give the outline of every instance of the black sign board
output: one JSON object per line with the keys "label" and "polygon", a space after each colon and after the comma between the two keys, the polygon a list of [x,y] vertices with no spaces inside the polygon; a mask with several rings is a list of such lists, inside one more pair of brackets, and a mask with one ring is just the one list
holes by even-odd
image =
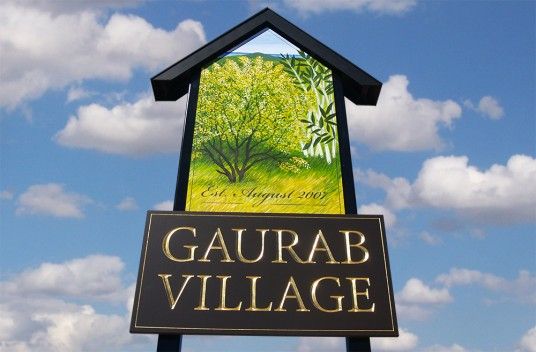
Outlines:
{"label": "black sign board", "polygon": [[335,336],[398,336],[383,217],[367,215],[291,215],[173,212],[152,211],[148,212],[131,324],[132,333],[189,334],[290,335]]}

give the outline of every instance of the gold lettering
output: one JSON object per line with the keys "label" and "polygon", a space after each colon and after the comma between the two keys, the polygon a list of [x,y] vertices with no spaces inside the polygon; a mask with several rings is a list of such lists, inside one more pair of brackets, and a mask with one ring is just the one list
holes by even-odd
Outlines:
{"label": "gold lettering", "polygon": [[336,299],[337,303],[337,308],[333,309],[327,309],[323,307],[318,303],[317,295],[317,288],[321,281],[327,280],[331,280],[336,282],[338,287],[340,287],[340,282],[339,278],[333,277],[322,277],[314,281],[311,287],[311,294],[313,305],[318,309],[324,312],[329,313],[339,312],[342,311],[342,301],[344,296],[337,296],[331,295],[329,298]]}
{"label": "gold lettering", "polygon": [[[322,251],[326,252],[327,256],[329,257],[329,261],[325,262],[328,264],[340,264],[334,258],[332,253],[323,234],[321,230],[319,230],[317,234],[310,252],[309,257],[306,263],[316,263],[313,259],[314,256],[317,251]],[[319,242],[323,243],[321,247],[319,247]]]}
{"label": "gold lettering", "polygon": [[[299,305],[300,309],[296,310],[299,312],[308,312],[311,310],[307,309],[306,309],[298,289],[293,277],[291,276],[286,287],[285,292],[283,296],[277,309],[273,310],[279,312],[283,312],[287,310],[284,307],[285,302],[287,298],[292,298],[296,299]],[[291,287],[294,294],[290,296],[289,291]]]}
{"label": "gold lettering", "polygon": [[169,278],[173,275],[169,274],[158,274],[158,276],[162,279],[167,298],[170,306],[170,310],[174,310],[185,288],[189,281],[195,275],[183,275],[181,276],[185,279],[176,298],[173,297],[173,293],[169,282]]}
{"label": "gold lettering", "polygon": [[236,248],[238,257],[241,262],[246,263],[254,263],[259,261],[262,259],[264,252],[265,236],[267,231],[270,231],[267,229],[257,229],[257,231],[261,231],[261,249],[259,255],[254,259],[248,259],[243,256],[242,249],[242,235],[245,230],[246,232],[246,229],[234,229],[232,230],[237,232],[237,234],[238,238]]}
{"label": "gold lettering", "polygon": [[221,287],[220,304],[221,305],[214,309],[220,311],[237,311],[241,310],[242,302],[241,300],[238,305],[235,307],[227,307],[226,304],[226,286],[227,280],[232,277],[230,276],[215,276],[220,279],[221,279]]}
{"label": "gold lettering", "polygon": [[[347,260],[342,262],[342,264],[360,264],[366,262],[369,258],[369,251],[363,245],[365,242],[365,235],[358,231],[346,230],[338,231],[344,234],[345,236],[346,252]],[[363,257],[357,261],[353,261],[351,255],[351,247],[355,247],[360,249],[363,253]],[[351,233],[359,236],[360,240],[358,243],[350,243],[350,235]]]}
{"label": "gold lettering", "polygon": [[357,297],[359,296],[365,296],[368,301],[369,295],[368,288],[363,291],[357,292],[357,280],[365,281],[370,288],[370,279],[362,277],[347,277],[346,279],[350,281],[352,286],[353,308],[347,311],[349,312],[375,312],[375,303],[372,303],[371,307],[367,309],[363,309],[359,308]]}
{"label": "gold lettering", "polygon": [[206,307],[206,290],[207,282],[208,278],[213,277],[210,275],[197,275],[198,278],[201,278],[201,288],[199,306],[193,309],[196,310],[203,311],[208,310],[210,309]]}
{"label": "gold lettering", "polygon": [[173,229],[166,234],[163,240],[162,245],[162,250],[166,257],[173,261],[178,262],[186,262],[194,260],[194,253],[197,246],[186,245],[182,247],[189,249],[189,256],[186,258],[178,258],[173,255],[170,250],[170,240],[174,234],[181,230],[186,230],[190,231],[193,235],[193,237],[196,237],[196,229],[191,227],[178,227]]}
{"label": "gold lettering", "polygon": [[[210,262],[210,259],[207,259],[208,256],[211,250],[221,250],[224,258],[226,258],[221,262],[235,262],[230,257],[222,234],[220,228],[218,227],[211,241],[211,242],[202,258],[198,261],[201,262]],[[219,243],[219,245],[218,246],[213,244],[216,240],[217,239]]]}
{"label": "gold lettering", "polygon": [[[283,229],[273,229],[277,232],[278,238],[278,260],[271,261],[274,263],[287,263],[287,261],[283,259],[283,249],[287,250],[297,263],[305,263],[296,253],[292,247],[298,243],[298,237],[297,233],[291,230]],[[284,231],[292,236],[292,243],[289,245],[283,245],[283,235]]]}
{"label": "gold lettering", "polygon": [[271,311],[272,309],[272,302],[269,303],[268,307],[263,308],[257,307],[256,302],[256,284],[258,279],[262,277],[259,276],[247,276],[245,277],[251,280],[251,289],[250,291],[251,303],[250,307],[245,310],[248,311]]}

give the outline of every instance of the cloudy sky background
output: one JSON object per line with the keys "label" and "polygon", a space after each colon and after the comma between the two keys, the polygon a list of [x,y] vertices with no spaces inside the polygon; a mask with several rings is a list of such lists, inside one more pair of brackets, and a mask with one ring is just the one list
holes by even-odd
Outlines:
{"label": "cloudy sky background", "polygon": [[[463,2],[421,2],[414,0],[306,0],[273,2],[257,1],[179,1],[153,2],[121,0],[103,2],[81,1],[7,0],[0,3],[0,351],[154,351],[155,336],[127,333],[146,209],[171,209],[185,101],[154,103],[148,78],[269,4],[277,12],[385,83],[377,107],[358,107],[346,101],[359,212],[385,214],[401,338],[372,340],[375,351],[536,351],[536,218],[535,99],[536,5],[533,1]],[[186,351],[345,351],[343,338],[186,337],[183,346]]]}

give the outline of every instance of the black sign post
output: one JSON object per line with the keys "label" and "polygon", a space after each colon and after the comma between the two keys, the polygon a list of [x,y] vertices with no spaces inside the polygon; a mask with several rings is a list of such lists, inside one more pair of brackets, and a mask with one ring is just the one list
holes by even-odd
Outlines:
{"label": "black sign post", "polygon": [[173,212],[148,212],[130,332],[159,334],[157,351],[180,352],[182,334],[282,335],[307,336],[346,336],[347,352],[370,351],[370,336],[398,336],[398,331],[382,215],[358,216],[357,211],[344,97],[359,105],[376,105],[382,83],[268,8],[266,8],[150,79],[156,100],[174,101],[189,92],[188,106],[179,164]]}

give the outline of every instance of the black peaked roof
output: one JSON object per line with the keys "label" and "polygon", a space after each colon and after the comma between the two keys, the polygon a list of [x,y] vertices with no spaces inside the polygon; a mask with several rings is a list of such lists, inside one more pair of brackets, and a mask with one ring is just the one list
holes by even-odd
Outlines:
{"label": "black peaked roof", "polygon": [[356,104],[361,105],[375,105],[380,92],[382,83],[343,57],[285,19],[270,9],[266,8],[223,34],[169,67],[151,79],[152,88],[157,101],[174,101],[186,94],[195,72],[209,63],[213,60],[258,34],[266,29],[271,29],[339,74],[343,84],[344,95]]}

